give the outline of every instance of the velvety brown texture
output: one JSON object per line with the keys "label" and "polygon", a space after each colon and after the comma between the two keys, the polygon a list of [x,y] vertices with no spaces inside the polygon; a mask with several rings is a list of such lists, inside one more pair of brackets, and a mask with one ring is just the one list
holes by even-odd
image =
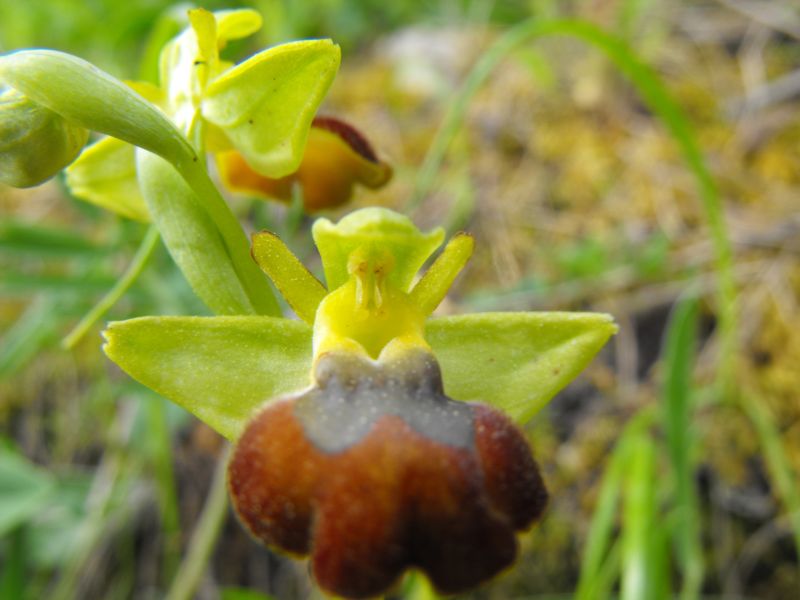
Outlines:
{"label": "velvety brown texture", "polygon": [[519,429],[501,413],[486,406],[473,403],[475,444],[457,447],[432,440],[412,429],[399,415],[380,415],[363,438],[340,452],[325,453],[310,442],[293,409],[294,399],[275,401],[253,419],[238,443],[229,468],[229,485],[237,513],[253,534],[267,544],[295,554],[311,554],[314,576],[324,590],[347,598],[366,598],[383,593],[411,566],[423,570],[441,593],[454,593],[470,589],[512,564],[517,546],[515,532],[530,526],[543,510],[548,497],[528,444]]}

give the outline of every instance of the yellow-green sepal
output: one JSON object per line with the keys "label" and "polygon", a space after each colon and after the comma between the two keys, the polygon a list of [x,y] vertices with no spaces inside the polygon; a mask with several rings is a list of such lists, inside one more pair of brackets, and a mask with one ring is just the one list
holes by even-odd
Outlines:
{"label": "yellow-green sepal", "polygon": [[598,313],[560,312],[524,313],[480,313],[431,319],[426,323],[425,336],[442,368],[445,391],[452,398],[465,401],[480,401],[502,410],[518,423],[525,423],[547,404],[550,399],[580,373],[618,328],[610,315]]}
{"label": "yellow-green sepal", "polygon": [[281,318],[236,316],[231,317],[146,317],[111,323],[103,333],[106,340],[104,352],[133,378],[188,410],[230,440],[236,439],[255,410],[277,396],[302,389],[310,383],[311,355],[311,328],[304,323]]}
{"label": "yellow-green sepal", "polygon": [[284,44],[265,50],[223,73],[209,84],[205,92],[201,111],[205,119],[222,130],[251,166],[263,175],[271,177],[282,177],[296,170],[301,162],[312,119],[329,88],[338,69],[340,61],[340,48],[329,40],[309,40]]}
{"label": "yellow-green sepal", "polygon": [[136,171],[135,149],[132,145],[112,137],[107,137],[84,149],[79,158],[66,169],[66,183],[73,195],[77,197],[128,218],[144,222],[150,221],[149,213],[139,188]]}
{"label": "yellow-green sepal", "polygon": [[393,264],[386,278],[387,284],[403,292],[408,291],[415,276],[424,263],[441,244],[445,236],[444,229],[438,228],[426,233],[421,232],[408,217],[387,209],[374,207],[358,210],[345,217],[335,224],[326,219],[318,219],[313,225],[312,234],[321,257],[328,289],[332,291],[344,284],[349,279],[348,262],[354,251],[382,253],[391,257]]}

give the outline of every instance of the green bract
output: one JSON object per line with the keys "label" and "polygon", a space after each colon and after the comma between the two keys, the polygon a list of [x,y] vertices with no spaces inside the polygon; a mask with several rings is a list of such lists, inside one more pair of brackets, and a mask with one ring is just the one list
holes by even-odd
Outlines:
{"label": "green bract", "polygon": [[322,219],[313,228],[329,284],[327,291],[272,233],[254,235],[253,254],[303,321],[266,317],[147,317],[111,324],[104,333],[106,354],[134,378],[188,409],[229,439],[236,439],[255,410],[277,396],[309,386],[312,363],[330,350],[352,352],[379,361],[408,344],[430,348],[441,365],[446,394],[461,401],[479,400],[503,410],[520,423],[529,419],[588,364],[617,328],[610,315],[593,313],[488,313],[436,318],[430,315],[469,256],[473,244],[468,236],[456,236],[420,280],[412,286],[412,277],[441,242],[441,232],[420,233],[407,218],[384,209],[367,209],[351,214],[336,225]]}

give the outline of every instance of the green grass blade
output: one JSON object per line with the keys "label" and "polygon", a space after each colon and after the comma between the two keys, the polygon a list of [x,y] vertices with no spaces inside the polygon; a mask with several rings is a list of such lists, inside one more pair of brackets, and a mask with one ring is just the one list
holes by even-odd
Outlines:
{"label": "green grass blade", "polygon": [[623,479],[626,454],[624,443],[618,443],[604,472],[596,506],[591,521],[583,552],[580,575],[574,600],[591,600],[598,597],[602,570],[609,548],[612,542],[612,536],[618,512],[619,497]]}
{"label": "green grass blade", "polygon": [[765,463],[776,488],[776,494],[781,500],[788,512],[797,553],[800,557],[800,479],[793,469],[790,461],[784,449],[780,433],[767,409],[757,399],[750,396],[743,396],[740,400],[741,406],[754,425],[760,446],[763,450]]}
{"label": "green grass blade", "polygon": [[626,447],[625,458],[626,465],[623,489],[624,497],[623,502],[622,559],[621,600],[631,600],[656,599],[662,596],[655,588],[653,545],[653,539],[657,534],[657,525],[654,512],[655,500],[655,466],[656,452],[655,445],[647,431],[639,431]]}
{"label": "green grass blade", "polygon": [[173,465],[172,441],[166,413],[166,400],[155,394],[146,394],[144,411],[150,438],[148,442],[151,464],[154,474],[161,520],[161,535],[163,536],[162,581],[170,582],[174,577],[180,562],[181,540],[180,510]]}
{"label": "green grass blade", "polygon": [[218,460],[213,479],[199,520],[191,536],[188,546],[189,550],[181,564],[166,596],[166,600],[190,600],[194,595],[207,568],[208,563],[228,512],[228,500],[226,475],[229,451],[226,450]]}
{"label": "green grass blade", "polygon": [[80,256],[96,256],[109,250],[99,247],[88,241],[85,237],[67,230],[10,220],[1,220],[0,225],[0,251],[7,252],[11,254],[27,254],[41,256],[71,257]]}
{"label": "green grass blade", "polygon": [[50,292],[58,294],[74,293],[80,295],[97,293],[106,290],[115,283],[115,279],[109,276],[101,275],[51,275],[29,274],[17,272],[6,272],[0,280],[0,296],[25,296],[41,292]]}
{"label": "green grass blade", "polygon": [[680,302],[672,315],[666,337],[664,352],[665,378],[662,403],[668,450],[674,479],[676,520],[672,531],[683,578],[681,596],[683,600],[695,599],[699,595],[703,574],[702,551],[700,525],[701,521],[694,484],[690,451],[694,443],[691,420],[693,412],[692,399],[692,370],[695,360],[695,347],[698,308],[696,299],[690,298]]}
{"label": "green grass blade", "polygon": [[3,565],[0,569],[0,598],[20,599],[25,597],[26,545],[25,529],[20,525],[8,535]]}
{"label": "green grass blade", "polygon": [[55,484],[50,474],[35,465],[24,457],[11,450],[0,447],[0,538],[22,527],[31,519],[42,513],[52,500]]}
{"label": "green grass blade", "polygon": [[[619,565],[619,556],[612,551],[613,534],[619,512],[619,499],[625,477],[626,471],[629,467],[631,440],[641,435],[642,431],[652,422],[652,411],[641,411],[627,424],[611,455],[609,462],[605,469],[595,510],[592,517],[583,552],[580,574],[575,596],[575,600],[592,600],[602,596],[600,590],[608,588],[609,579],[615,578],[608,572],[609,563]],[[612,562],[611,555],[615,557]]]}
{"label": "green grass blade", "polygon": [[9,329],[0,338],[0,379],[4,379],[14,373],[36,354],[42,346],[48,342],[55,333],[60,319],[55,300],[48,298],[41,298],[34,301]]}

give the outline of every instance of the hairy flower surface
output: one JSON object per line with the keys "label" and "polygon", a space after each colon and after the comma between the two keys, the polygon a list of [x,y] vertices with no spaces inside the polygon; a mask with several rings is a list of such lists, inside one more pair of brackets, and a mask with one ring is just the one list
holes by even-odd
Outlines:
{"label": "hairy flower surface", "polygon": [[548,495],[523,434],[505,415],[485,405],[453,401],[444,394],[438,365],[431,354],[421,349],[406,350],[400,355],[377,363],[348,353],[326,353],[317,362],[314,385],[305,392],[276,401],[255,416],[239,440],[229,468],[229,484],[236,511],[257,539],[291,553],[311,554],[314,575],[321,587],[338,595],[357,598],[375,596],[390,587],[406,568],[415,567],[425,572],[439,591],[453,594],[473,587],[511,564],[516,554],[515,531],[528,528],[543,510]]}
{"label": "hairy flower surface", "polygon": [[237,443],[228,473],[231,495],[240,518],[260,541],[295,554],[311,554],[314,575],[322,588],[339,596],[361,598],[383,593],[409,567],[421,569],[441,592],[452,593],[471,588],[510,565],[516,554],[516,533],[529,527],[541,514],[548,496],[528,444],[515,422],[525,422],[588,363],[616,329],[609,315],[586,313],[490,313],[438,318],[430,317],[472,252],[472,238],[456,235],[419,280],[418,271],[444,239],[442,230],[421,233],[405,216],[375,208],[355,212],[335,224],[321,218],[312,229],[321,256],[327,287],[314,278],[277,237],[267,231],[254,236],[252,254],[303,322],[269,317],[151,317],[109,324],[105,352],[132,376],[184,406]]}

